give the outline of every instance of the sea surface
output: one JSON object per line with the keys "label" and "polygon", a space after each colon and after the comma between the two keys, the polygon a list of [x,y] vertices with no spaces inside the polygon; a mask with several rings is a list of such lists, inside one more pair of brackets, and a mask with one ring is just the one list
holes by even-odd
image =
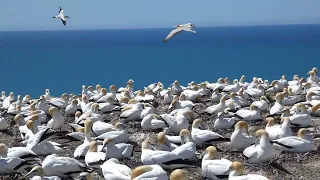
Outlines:
{"label": "sea surface", "polygon": [[11,90],[17,95],[29,94],[35,98],[44,93],[45,88],[49,88],[52,94],[58,96],[62,93],[80,93],[82,85],[93,85],[100,84],[107,87],[114,83],[117,87],[125,86],[128,79],[133,79],[135,89],[140,89],[152,83],[160,81],[166,86],[178,79],[183,86],[192,81],[200,82],[205,81],[215,82],[219,77],[240,78],[242,74],[246,76],[246,81],[251,81],[254,76],[271,80],[280,79],[283,74],[289,79],[296,74],[306,77],[308,70],[315,66],[320,66],[320,25],[290,25],[286,26],[258,26],[236,27],[212,27],[208,28],[200,27],[196,28],[197,34],[184,32],[174,37],[166,43],[161,43],[171,29],[167,28],[161,29],[94,30],[56,31],[30,31],[0,32],[0,91],[4,90],[8,94]]}

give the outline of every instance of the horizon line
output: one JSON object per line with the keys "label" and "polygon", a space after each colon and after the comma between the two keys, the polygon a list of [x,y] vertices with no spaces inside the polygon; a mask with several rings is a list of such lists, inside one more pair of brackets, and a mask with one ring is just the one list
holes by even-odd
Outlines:
{"label": "horizon line", "polygon": [[[0,32],[25,32],[44,31],[77,31],[104,30],[137,30],[142,29],[140,30],[147,29],[163,29],[174,28],[172,27],[133,27],[123,28],[117,27],[111,28],[113,27],[109,28],[88,28],[70,29],[50,29],[34,30],[30,29],[20,30],[1,30],[0,28]],[[290,23],[286,24],[262,24],[244,25],[222,25],[210,26],[206,25],[202,26],[197,26],[195,27],[206,28],[210,28],[229,27],[254,27],[273,26],[285,26],[304,25],[320,25],[320,23]]]}

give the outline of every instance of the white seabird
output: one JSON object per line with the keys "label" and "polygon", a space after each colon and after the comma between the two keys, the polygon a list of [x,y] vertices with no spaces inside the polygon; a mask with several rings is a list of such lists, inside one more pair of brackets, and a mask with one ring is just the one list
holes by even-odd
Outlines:
{"label": "white seabird", "polygon": [[196,31],[192,30],[195,26],[191,23],[187,23],[187,24],[178,25],[174,26],[175,29],[171,31],[167,37],[163,40],[163,43],[167,42],[170,39],[175,35],[183,31],[186,31],[196,33]]}
{"label": "white seabird", "polygon": [[69,16],[65,16],[64,13],[64,11],[60,5],[59,10],[59,15],[53,17],[53,18],[57,18],[61,19],[63,24],[66,26],[66,18],[71,18]]}

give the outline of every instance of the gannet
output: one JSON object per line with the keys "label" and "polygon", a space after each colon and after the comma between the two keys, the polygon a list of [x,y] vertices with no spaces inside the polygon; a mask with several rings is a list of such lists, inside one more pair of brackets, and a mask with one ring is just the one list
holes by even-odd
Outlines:
{"label": "gannet", "polygon": [[107,97],[104,103],[99,103],[99,112],[101,113],[105,113],[109,112],[116,111],[120,110],[120,104],[119,102],[115,102],[114,98],[113,100],[112,97]]}
{"label": "gannet", "polygon": [[277,92],[275,93],[280,92],[283,90],[284,86],[285,85],[281,83],[277,80],[273,80],[275,81],[272,81],[271,86],[269,89],[265,90],[265,92]]}
{"label": "gannet", "polygon": [[140,114],[140,119],[142,119],[146,116],[150,114],[154,114],[154,107],[148,103],[143,103],[143,109]]}
{"label": "gannet", "polygon": [[161,114],[160,117],[170,126],[165,128],[164,129],[167,134],[168,133],[170,132],[178,134],[183,129],[188,129],[189,127],[189,119],[191,122],[194,118],[194,114],[191,110],[187,110],[182,113],[177,114],[174,116],[172,116],[168,114]]}
{"label": "gannet", "polygon": [[278,81],[281,83],[285,86],[288,86],[289,85],[287,80],[286,79],[285,75],[282,75],[281,79]]}
{"label": "gannet", "polygon": [[149,131],[156,129],[164,129],[162,128],[166,127],[166,123],[164,121],[160,120],[160,115],[153,114],[149,114],[143,118],[141,122],[141,125],[142,129]]}
{"label": "gannet", "polygon": [[255,174],[243,174],[244,170],[244,168],[242,164],[241,163],[236,161],[231,164],[231,169],[232,167],[233,171],[231,171],[228,178],[230,179],[228,180],[269,180],[269,179],[261,175]]}
{"label": "gannet", "polygon": [[189,178],[187,172],[181,169],[175,169],[170,175],[170,180],[188,180]]}
{"label": "gannet", "polygon": [[196,31],[192,30],[195,26],[191,23],[187,23],[187,24],[178,25],[174,26],[175,29],[171,31],[168,35],[163,41],[163,43],[165,43],[175,35],[183,31],[186,31],[196,33]]}
{"label": "gannet", "polygon": [[215,159],[217,156],[217,150],[214,146],[210,146],[206,148],[205,154],[202,160],[201,166],[202,170],[208,178],[216,180],[220,179],[227,178],[231,170],[231,166],[232,162],[227,159],[223,158],[219,159]]}
{"label": "gannet", "polygon": [[51,98],[49,102],[47,103],[50,105],[56,107],[60,109],[65,109],[68,104],[68,95],[64,93],[63,93],[60,98]]}
{"label": "gannet", "polygon": [[222,94],[220,93],[218,88],[215,88],[213,91],[212,96],[211,94],[211,99],[213,103],[219,102],[222,96]]}
{"label": "gannet", "polygon": [[62,157],[55,154],[51,154],[53,155],[49,155],[43,160],[42,165],[44,172],[47,176],[57,176],[61,178],[68,178],[72,177],[72,178],[76,177],[82,172],[92,172],[93,170],[87,167],[76,159],[67,157]]}
{"label": "gannet", "polygon": [[64,13],[64,11],[61,7],[60,5],[59,10],[59,15],[52,17],[54,18],[58,18],[62,20],[63,25],[67,26],[66,25],[66,18],[71,18],[69,16],[65,16]]}
{"label": "gannet", "polygon": [[89,102],[96,102],[101,98],[104,96],[106,96],[107,92],[107,89],[105,88],[101,88],[101,91],[97,93],[99,94],[94,95],[89,98]]}
{"label": "gannet", "polygon": [[240,121],[236,123],[235,128],[235,129],[231,135],[230,139],[231,143],[231,146],[237,151],[242,151],[246,148],[255,143],[255,139],[249,135],[248,128],[248,124],[244,121]]}
{"label": "gannet", "polygon": [[78,100],[74,99],[70,102],[72,103],[68,105],[67,106],[65,110],[66,115],[71,116],[72,114],[72,116],[77,112]]}
{"label": "gannet", "polygon": [[1,174],[6,173],[8,173],[22,170],[23,169],[26,167],[31,166],[31,163],[20,158],[16,157],[6,157],[4,158],[0,158],[0,172]]}
{"label": "gannet", "polygon": [[270,142],[268,133],[265,130],[261,129],[257,131],[256,132],[256,136],[259,137],[260,137],[260,143],[258,144],[252,145],[248,147],[244,150],[242,155],[250,162],[256,164],[260,164],[269,163],[271,159],[272,159],[274,155],[273,148],[272,144]]}
{"label": "gannet", "polygon": [[245,92],[249,95],[253,97],[258,97],[258,98],[264,95],[265,95],[265,91],[263,85],[259,84],[256,88],[251,88],[247,87],[249,88],[243,91]]}
{"label": "gannet", "polygon": [[210,106],[204,111],[210,114],[216,114],[220,112],[223,112],[225,110],[226,106],[225,101],[227,100],[228,96],[229,95],[223,95],[220,100],[220,103],[215,105]]}
{"label": "gannet", "polygon": [[196,146],[193,141],[189,130],[188,129],[184,129],[180,131],[181,144],[182,145],[177,147],[170,152],[172,152],[179,156],[179,157],[183,159],[187,159],[194,160],[195,159],[196,147]]}
{"label": "gannet", "polygon": [[128,132],[127,127],[125,124],[121,123],[116,123],[115,126],[116,131],[110,131],[102,134],[96,137],[95,138],[95,139],[100,141],[104,141],[104,139],[113,139],[115,143],[121,143],[125,141],[128,137],[129,136]]}
{"label": "gannet", "polygon": [[304,104],[300,103],[301,104],[297,104],[297,109],[296,113],[289,117],[292,125],[304,127],[307,127],[311,122],[311,118],[310,114],[306,108]]}
{"label": "gannet", "polygon": [[274,115],[279,113],[281,112],[283,108],[282,101],[284,98],[284,94],[280,92],[278,94],[277,92],[275,99],[276,97],[276,101],[275,103],[270,109],[270,115]]}
{"label": "gannet", "polygon": [[84,144],[79,145],[75,150],[73,155],[74,155],[75,158],[84,158],[86,154],[90,147],[91,138],[91,134],[92,122],[91,118],[89,118],[85,120],[84,123],[85,131],[84,129],[85,135],[85,139],[83,143]]}
{"label": "gannet", "polygon": [[188,100],[183,101],[175,99],[173,99],[173,100],[169,106],[168,109],[170,111],[176,109],[182,109],[187,107],[191,109],[194,107],[194,103]]}
{"label": "gannet", "polygon": [[101,151],[104,151],[106,156],[106,158],[113,158],[122,159],[126,158],[129,159],[133,154],[133,145],[124,143],[119,143],[115,144],[115,141],[112,139],[105,138],[103,142],[103,146],[101,147]]}
{"label": "gannet", "polygon": [[192,126],[191,135],[193,140],[197,145],[206,144],[210,144],[219,142],[224,141],[230,141],[230,139],[229,138],[225,138],[219,134],[209,130],[204,130],[200,129],[200,128],[202,121],[201,119],[195,119],[193,122]]}
{"label": "gannet", "polygon": [[140,116],[143,109],[143,104],[139,103],[135,104],[133,106],[129,106],[125,107],[122,109],[122,113],[120,114],[120,118],[126,119],[124,120],[127,121],[134,121],[140,119]]}
{"label": "gannet", "polygon": [[131,180],[140,180],[151,179],[164,180],[168,180],[168,177],[167,172],[162,169],[160,165],[155,164],[153,165],[146,165],[140,166],[131,171]]}
{"label": "gannet", "polygon": [[52,117],[52,119],[47,123],[47,127],[50,128],[54,129],[52,130],[57,130],[57,129],[61,130],[63,123],[64,125],[65,120],[61,113],[60,113],[56,107],[52,107],[49,109],[49,113]]}
{"label": "gannet", "polygon": [[103,152],[97,152],[98,148],[98,146],[97,141],[91,141],[90,143],[90,147],[88,152],[86,153],[85,158],[85,162],[88,167],[100,168],[100,165],[102,165],[104,161],[105,162],[107,158],[106,159],[106,154]]}
{"label": "gannet", "polygon": [[249,111],[248,109],[241,109],[236,112],[235,115],[237,117],[241,120],[248,121],[248,122],[260,120],[261,119],[261,115],[260,111],[262,111],[254,104],[252,104],[251,103]]}
{"label": "gannet", "polygon": [[320,115],[320,101],[318,104],[312,107],[312,114],[315,116],[319,117]]}
{"label": "gannet", "polygon": [[31,174],[32,172],[37,171],[37,172],[39,176],[34,176],[30,179],[33,180],[60,180],[62,179],[57,176],[45,176],[45,175],[44,171],[42,167],[37,165],[38,166],[36,166],[29,171],[31,172],[28,172],[28,173],[24,175],[24,178]]}
{"label": "gannet", "polygon": [[181,92],[183,92],[183,89],[180,85],[178,81],[179,80],[175,80],[173,84],[172,85],[171,90],[174,95],[180,95]]}
{"label": "gannet", "polygon": [[119,160],[115,158],[110,158],[110,159],[103,163],[100,167],[102,170],[103,176],[105,179],[112,180],[131,180],[130,177],[131,173],[131,169],[127,166],[123,164],[120,164]]}
{"label": "gannet", "polygon": [[[165,133],[163,132],[159,132],[157,136],[158,143],[160,144],[160,150],[166,151],[170,151],[170,152],[176,148],[179,147],[175,144],[170,142]],[[181,139],[179,135],[180,141],[181,144]]]}
{"label": "gannet", "polygon": [[1,143],[0,143],[0,158],[11,157],[16,157],[20,158],[29,162],[33,160],[34,161],[36,161],[36,159],[34,158],[39,157],[33,151],[25,147],[14,147],[8,148],[5,144]]}
{"label": "gannet", "polygon": [[262,111],[266,111],[268,109],[269,105],[270,102],[267,100],[266,96],[261,96],[259,101],[256,101],[252,102],[252,104]]}
{"label": "gannet", "polygon": [[195,163],[189,160],[184,160],[172,152],[156,150],[152,150],[152,142],[149,140],[144,140],[141,145],[142,152],[141,155],[141,160],[144,165],[150,165],[157,164],[164,168],[170,168],[168,169],[175,168],[180,168],[184,167],[191,166]]}
{"label": "gannet", "polygon": [[231,92],[229,93],[234,92],[235,92],[239,91],[240,87],[241,87],[239,83],[237,82],[239,81],[235,79],[233,82],[235,84],[225,86],[222,91],[223,92]]}
{"label": "gannet", "polygon": [[292,136],[292,131],[290,127],[290,119],[287,117],[285,117],[281,118],[281,123],[283,124],[277,124],[275,123],[275,119],[272,117],[267,117],[266,119],[268,122],[266,126],[265,130],[269,135],[269,139],[272,140],[278,139],[283,137]]}
{"label": "gannet", "polygon": [[218,116],[214,123],[214,128],[217,129],[229,129],[234,125],[235,121],[235,117],[225,117],[225,113],[224,112],[220,112],[219,111]]}
{"label": "gannet", "polygon": [[276,149],[283,151],[296,152],[307,152],[312,151],[315,145],[314,138],[314,131],[311,131],[305,128],[301,128],[298,132],[298,136],[289,136],[277,139],[272,142],[274,142],[273,145],[275,148]]}

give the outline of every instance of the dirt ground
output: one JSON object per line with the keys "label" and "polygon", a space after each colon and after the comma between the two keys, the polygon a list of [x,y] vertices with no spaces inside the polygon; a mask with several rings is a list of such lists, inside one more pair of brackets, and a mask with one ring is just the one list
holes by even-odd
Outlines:
{"label": "dirt ground", "polygon": [[[270,165],[259,165],[261,166],[246,163],[245,159],[240,156],[240,153],[233,152],[229,144],[230,143],[221,143],[216,146],[224,152],[218,152],[218,156],[226,158],[232,161],[239,161],[245,164],[245,173],[254,173],[263,175],[272,180],[315,180],[319,179],[320,155],[320,151],[318,150],[319,142],[317,142],[315,150],[307,154],[291,153],[276,153],[278,154],[272,161],[280,165],[294,175],[289,175],[284,173]],[[143,140],[148,139],[156,141],[157,133],[159,132],[145,132],[141,127],[139,122],[126,123],[128,124],[130,137],[126,142],[134,145],[134,151],[133,155],[130,159],[122,160],[120,162],[132,168],[142,165],[140,158],[141,153],[141,149],[140,145]],[[8,131],[0,132],[0,142],[5,143],[8,147],[19,146],[23,146],[19,141],[20,136],[16,127],[11,127]],[[230,137],[233,129],[227,130],[215,130],[213,127],[213,123],[216,117],[206,115],[202,112],[204,109],[196,110],[205,124],[206,127],[227,137]],[[71,142],[64,138],[54,138],[50,141],[54,141],[65,145],[63,153],[58,155],[64,156],[73,157],[73,153],[76,147],[82,143],[81,141]],[[198,180],[206,179],[201,169],[201,155],[198,155],[195,163],[196,167],[184,168],[188,173],[189,179]],[[11,179],[9,180],[23,179],[22,177],[26,172],[25,172],[0,175],[0,180]],[[115,121],[119,121],[119,116],[120,112],[115,112],[103,115],[106,122],[114,123]],[[161,106],[161,99],[156,99],[154,103],[156,114],[166,113],[168,106]],[[249,123],[251,131],[263,128],[264,130],[266,123],[263,121],[253,123]],[[72,132],[71,127],[66,123],[75,121],[73,117],[66,117],[66,121],[63,130]],[[318,133],[319,131],[320,118],[312,118],[312,125]],[[206,147],[197,147],[198,154],[202,154]],[[95,173],[94,174],[94,179],[98,180],[104,178]],[[295,135],[299,129],[293,129]],[[212,104],[208,103],[207,102],[206,107]],[[264,113],[263,118],[267,115]]]}

